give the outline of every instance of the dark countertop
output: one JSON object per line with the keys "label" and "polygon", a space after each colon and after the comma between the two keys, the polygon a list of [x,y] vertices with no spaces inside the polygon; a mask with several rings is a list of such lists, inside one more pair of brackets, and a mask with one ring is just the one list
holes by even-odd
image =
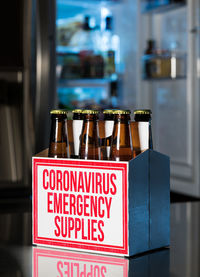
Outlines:
{"label": "dark countertop", "polygon": [[[59,250],[48,248],[31,247],[31,242],[31,200],[19,200],[16,202],[12,201],[8,202],[0,202],[0,276],[7,277],[11,276],[13,277],[32,276],[36,277],[46,276],[95,277],[106,276],[110,277],[139,276],[144,277],[148,276],[155,277],[159,276],[166,277],[170,276],[177,277],[200,277],[200,202],[192,202],[171,204],[171,244],[170,249],[163,249],[142,255],[129,259],[88,254],[77,252]],[[73,267],[73,274],[70,273]]]}

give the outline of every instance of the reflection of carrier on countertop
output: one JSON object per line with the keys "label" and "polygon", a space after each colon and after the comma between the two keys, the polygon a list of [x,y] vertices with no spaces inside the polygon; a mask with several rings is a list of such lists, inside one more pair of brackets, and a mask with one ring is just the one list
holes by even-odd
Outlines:
{"label": "reflection of carrier on countertop", "polygon": [[[82,271],[84,270],[84,260],[87,264],[86,269],[91,271],[91,266],[106,266],[108,270],[112,270],[108,277],[124,277],[124,269],[128,271],[127,276],[131,277],[138,276],[144,276],[148,277],[157,276],[163,276],[170,277],[175,276],[179,277],[186,276],[200,276],[200,270],[198,266],[199,262],[199,240],[200,226],[199,222],[200,216],[200,203],[196,202],[178,203],[171,205],[171,244],[170,249],[159,250],[128,259],[120,258],[115,256],[109,257],[105,255],[89,254],[82,253],[75,251],[66,251],[59,249],[35,247],[31,246],[31,210],[21,203],[20,205],[22,209],[18,209],[10,202],[6,210],[5,203],[0,209],[0,222],[10,222],[11,226],[15,226],[9,236],[7,240],[0,239],[1,275],[10,276],[24,276],[43,277],[45,271],[45,276],[55,277],[55,270],[58,276],[57,266],[58,260],[63,264],[59,264],[60,270],[68,270],[64,266],[64,262],[83,264]],[[21,230],[21,223],[24,218],[30,219],[26,222],[27,230]],[[39,260],[38,275],[35,266]],[[17,220],[15,219],[16,209],[18,214]],[[116,261],[116,267],[110,264]],[[17,234],[22,238],[19,241]],[[15,232],[15,240],[12,239]],[[13,213],[13,217],[9,216]]]}

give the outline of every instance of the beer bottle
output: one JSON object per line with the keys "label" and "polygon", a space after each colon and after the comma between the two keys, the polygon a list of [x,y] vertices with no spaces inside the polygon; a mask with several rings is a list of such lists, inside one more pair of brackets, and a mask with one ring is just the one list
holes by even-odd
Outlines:
{"label": "beer bottle", "polygon": [[139,122],[131,121],[130,124],[131,134],[133,150],[133,156],[134,158],[142,152],[140,143],[139,128],[138,129]]}
{"label": "beer bottle", "polygon": [[79,158],[80,146],[80,137],[82,132],[83,122],[83,118],[82,109],[76,109],[72,111],[73,115],[73,120],[72,124],[73,130],[73,135],[74,149],[74,153],[73,158]]}
{"label": "beer bottle", "polygon": [[[147,149],[153,149],[152,133],[151,126],[151,110],[145,109],[141,109],[139,110],[135,110],[134,113],[134,119],[137,124],[138,133],[140,145],[141,152],[145,151]],[[133,139],[134,141],[134,136]]]}
{"label": "beer bottle", "polygon": [[67,123],[67,115],[66,111],[60,110],[53,110],[50,112],[51,116],[51,131],[50,136],[49,151],[48,155],[49,157],[60,158],[68,158],[69,156],[68,147],[67,128],[66,121]]}
{"label": "beer bottle", "polygon": [[81,137],[80,153],[80,157],[81,159],[85,159],[100,160],[100,150],[99,137],[98,120],[98,116],[99,112],[95,110],[83,110],[82,113],[84,117],[82,132]]}
{"label": "beer bottle", "polygon": [[116,110],[112,113],[114,113],[114,127],[111,146],[111,160],[122,161],[127,161],[132,159],[133,155],[132,142],[130,130],[130,113],[132,113],[128,110]]}
{"label": "beer bottle", "polygon": [[105,160],[109,160],[110,158],[110,152],[112,136],[113,132],[114,124],[114,110],[111,109],[107,109],[103,111],[104,117],[104,124],[105,134],[105,138],[102,139],[101,149],[103,154],[103,159]]}
{"label": "beer bottle", "polygon": [[67,132],[68,138],[67,136],[68,140],[69,156],[69,157],[74,158],[74,143],[73,128],[73,120],[71,120],[67,119]]}

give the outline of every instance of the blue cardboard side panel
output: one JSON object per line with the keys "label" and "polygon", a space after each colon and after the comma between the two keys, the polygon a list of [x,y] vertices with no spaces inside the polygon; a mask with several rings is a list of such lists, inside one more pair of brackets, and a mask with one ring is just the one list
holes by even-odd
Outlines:
{"label": "blue cardboard side panel", "polygon": [[129,249],[129,256],[143,252],[147,251],[149,248],[149,152],[147,151],[142,154],[137,156],[137,157],[129,162],[129,186],[128,190],[129,204]]}
{"label": "blue cardboard side panel", "polygon": [[161,247],[168,246],[170,243],[170,171],[169,158],[166,156],[155,151],[149,150],[150,154],[150,161],[149,165],[150,171],[149,170],[150,184],[150,249],[160,248]]}

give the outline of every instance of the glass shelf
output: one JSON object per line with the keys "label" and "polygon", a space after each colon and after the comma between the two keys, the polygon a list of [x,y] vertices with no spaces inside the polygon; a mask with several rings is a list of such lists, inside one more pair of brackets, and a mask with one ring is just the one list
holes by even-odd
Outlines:
{"label": "glass shelf", "polygon": [[84,7],[89,8],[87,7],[95,6],[95,7],[99,4],[100,6],[104,4],[105,5],[110,5],[119,4],[123,2],[123,0],[90,0],[84,1],[86,0],[57,0],[58,5],[59,4],[71,6],[78,7]]}
{"label": "glass shelf", "polygon": [[151,3],[146,1],[142,2],[141,6],[142,8],[142,13],[163,13],[172,10],[182,7],[186,5],[186,1],[172,1],[168,0],[166,1],[160,1],[160,3],[157,1],[152,1]]}
{"label": "glass shelf", "polygon": [[103,78],[95,79],[97,78],[91,79],[93,78],[83,79],[60,79],[58,82],[58,86],[61,87],[92,87],[92,86],[96,87],[101,86],[99,87],[104,86],[112,82],[114,82],[118,80],[117,76],[110,78]]}
{"label": "glass shelf", "polygon": [[161,78],[143,78],[144,81],[154,81],[152,82],[159,81],[169,81],[182,80],[186,80],[187,77],[185,76],[182,76],[174,78],[169,77]]}

